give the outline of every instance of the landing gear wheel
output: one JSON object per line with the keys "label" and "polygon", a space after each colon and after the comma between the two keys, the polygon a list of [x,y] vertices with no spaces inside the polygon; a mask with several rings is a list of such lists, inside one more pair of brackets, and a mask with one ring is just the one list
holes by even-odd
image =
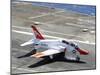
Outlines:
{"label": "landing gear wheel", "polygon": [[35,49],[34,48],[31,52],[30,51],[31,55],[36,54],[37,50]]}
{"label": "landing gear wheel", "polygon": [[77,63],[78,62],[80,61],[80,57],[78,55],[76,58]]}

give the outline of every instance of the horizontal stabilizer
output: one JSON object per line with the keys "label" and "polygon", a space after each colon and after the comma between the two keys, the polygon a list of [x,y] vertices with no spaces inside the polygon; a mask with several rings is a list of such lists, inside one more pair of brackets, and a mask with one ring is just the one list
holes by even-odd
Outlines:
{"label": "horizontal stabilizer", "polygon": [[24,46],[33,44],[34,43],[31,39],[30,41],[24,43],[19,46]]}

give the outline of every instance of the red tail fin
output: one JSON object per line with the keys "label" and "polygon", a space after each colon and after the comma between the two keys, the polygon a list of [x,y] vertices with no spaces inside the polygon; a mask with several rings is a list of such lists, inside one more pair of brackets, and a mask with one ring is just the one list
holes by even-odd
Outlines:
{"label": "red tail fin", "polygon": [[77,49],[81,55],[88,55],[90,53],[86,50],[82,50],[79,48]]}
{"label": "red tail fin", "polygon": [[44,38],[41,34],[37,29],[35,26],[31,26],[36,38],[39,39],[44,39]]}

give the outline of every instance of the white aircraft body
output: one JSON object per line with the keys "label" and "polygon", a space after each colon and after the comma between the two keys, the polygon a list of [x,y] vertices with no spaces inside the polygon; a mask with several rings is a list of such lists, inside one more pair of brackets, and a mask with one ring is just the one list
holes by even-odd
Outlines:
{"label": "white aircraft body", "polygon": [[[74,43],[64,39],[46,39],[42,36],[44,35],[41,35],[41,34],[35,26],[31,26],[35,37],[32,39],[20,45],[20,46],[24,46],[33,44],[34,48],[33,46],[34,49],[32,51],[30,56],[32,57],[41,58],[45,56],[50,56],[51,59],[53,59],[53,55],[56,54],[64,52],[64,53],[67,52],[65,53],[69,52],[73,53],[71,54],[74,55],[74,57],[70,57],[71,60],[72,58],[78,61],[80,60],[80,58],[77,54],[78,51],[80,55],[87,55],[90,53],[86,50],[83,50],[79,48],[77,44]],[[37,48],[44,48],[48,49],[41,52],[37,52],[35,51],[39,49]],[[65,55],[64,55],[65,57],[67,56]]]}

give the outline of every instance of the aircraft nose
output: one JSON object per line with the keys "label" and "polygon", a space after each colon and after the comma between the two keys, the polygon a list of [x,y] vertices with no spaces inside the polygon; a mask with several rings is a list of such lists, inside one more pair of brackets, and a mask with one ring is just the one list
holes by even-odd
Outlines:
{"label": "aircraft nose", "polygon": [[89,53],[89,51],[81,49],[77,49],[81,55],[88,55]]}

